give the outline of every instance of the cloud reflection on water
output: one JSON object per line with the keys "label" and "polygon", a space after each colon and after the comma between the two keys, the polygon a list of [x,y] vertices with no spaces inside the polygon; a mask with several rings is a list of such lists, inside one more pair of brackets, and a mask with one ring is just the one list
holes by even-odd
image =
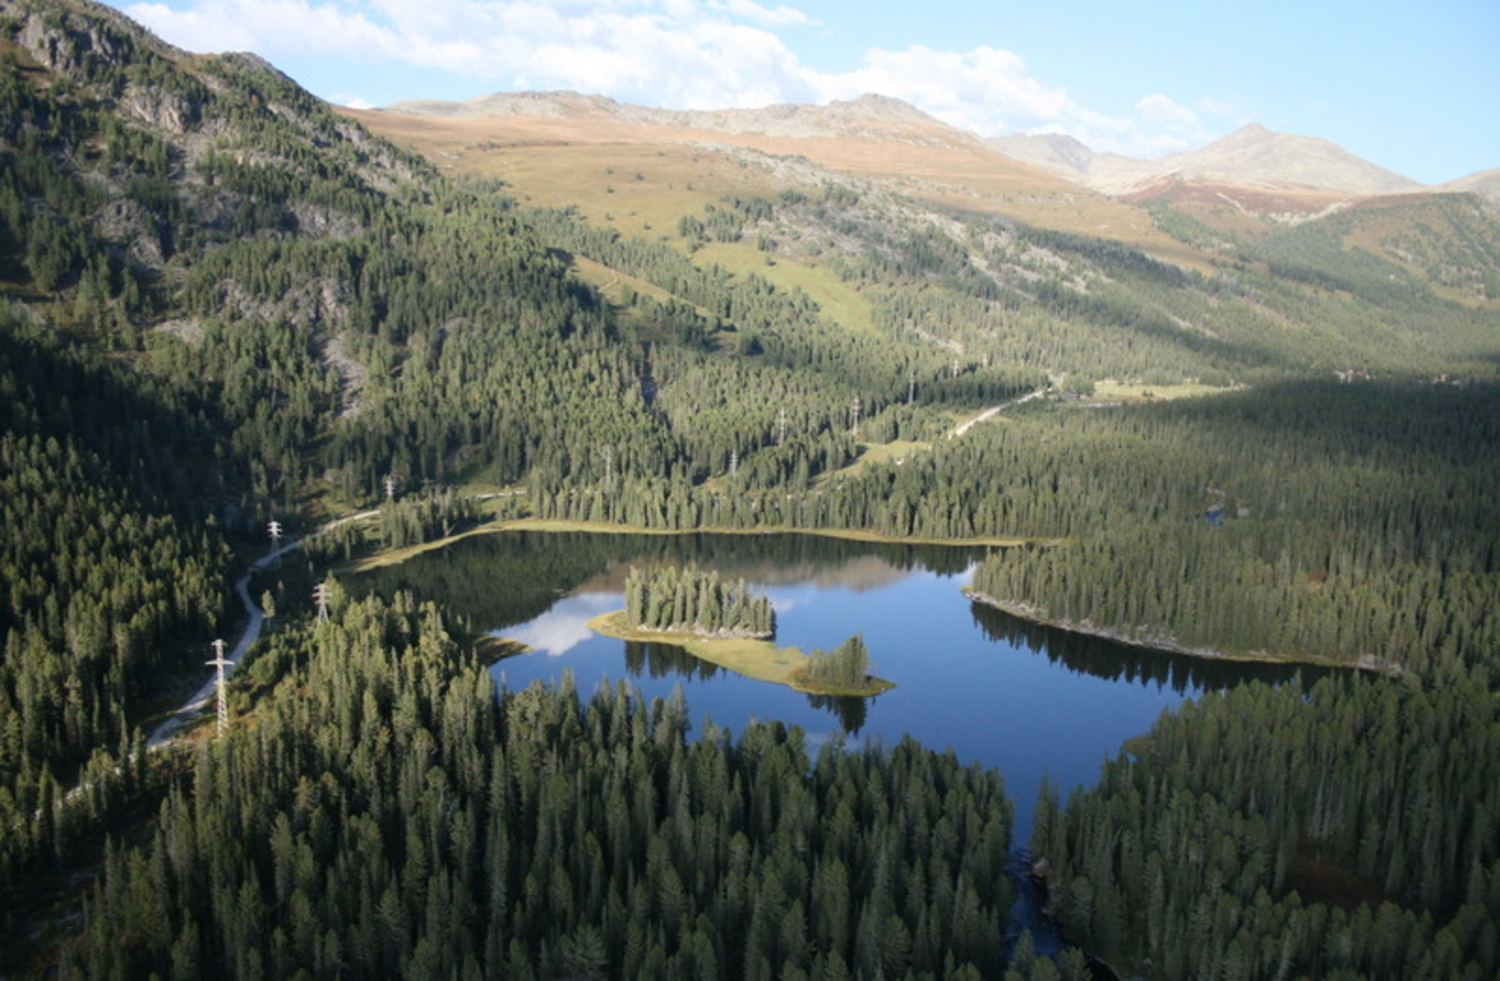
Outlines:
{"label": "cloud reflection on water", "polygon": [[557,658],[596,634],[586,625],[594,617],[618,608],[621,601],[617,593],[599,592],[570,595],[562,599],[546,614],[520,627],[498,632],[497,636],[524,644],[535,651]]}

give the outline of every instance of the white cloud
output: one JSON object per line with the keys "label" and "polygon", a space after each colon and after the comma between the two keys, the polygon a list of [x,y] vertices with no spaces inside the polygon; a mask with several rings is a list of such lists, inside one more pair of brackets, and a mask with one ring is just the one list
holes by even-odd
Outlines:
{"label": "white cloud", "polygon": [[788,6],[778,6],[774,8],[768,8],[751,0],[725,0],[715,6],[732,16],[747,19],[768,27],[793,26],[807,26],[813,23],[812,19],[802,11]]}
{"label": "white cloud", "polygon": [[815,22],[799,8],[744,0],[211,0],[127,3],[122,9],[175,44],[196,51],[252,50],[272,60],[312,57],[348,60],[355,66],[394,64],[446,71],[472,82],[473,92],[537,89],[570,89],[671,108],[755,107],[784,102],[824,102],[873,92],[902,99],[953,125],[987,136],[1021,132],[1066,132],[1097,150],[1147,156],[1200,145],[1221,127],[1203,122],[1204,115],[1218,123],[1233,114],[1228,108],[1202,99],[1192,108],[1159,92],[1142,96],[1129,116],[1110,116],[1081,105],[1063,88],[1035,77],[1018,54],[984,44],[962,52],[914,46],[902,50],[870,49],[854,70],[829,74],[801,59],[778,31],[797,31]]}
{"label": "white cloud", "polygon": [[335,93],[329,99],[332,103],[354,109],[366,110],[376,108],[376,106],[368,100],[361,97],[342,93]]}
{"label": "white cloud", "polygon": [[1134,107],[1146,121],[1160,124],[1173,131],[1192,131],[1201,128],[1201,120],[1197,113],[1179,104],[1163,94],[1151,94],[1138,101]]}
{"label": "white cloud", "polygon": [[937,51],[919,45],[900,51],[877,49],[868,52],[861,67],[848,73],[819,77],[819,91],[828,98],[852,98],[868,91],[903,99],[950,123],[989,137],[1078,113],[1079,108],[1063,88],[1050,87],[1027,74],[1024,61],[1012,52],[985,46],[965,52]]}

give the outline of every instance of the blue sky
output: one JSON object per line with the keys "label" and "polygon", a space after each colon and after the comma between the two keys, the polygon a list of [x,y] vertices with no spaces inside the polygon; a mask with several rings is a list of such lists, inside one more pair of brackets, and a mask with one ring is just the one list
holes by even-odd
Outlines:
{"label": "blue sky", "polygon": [[1033,132],[1067,132],[1097,150],[1149,157],[1204,145],[1247,122],[1333,141],[1373,162],[1429,184],[1500,166],[1500,1],[1432,0],[1422,5],[1273,0],[1231,6],[1178,0],[952,2],[948,0],[383,0],[108,0],[168,40],[191,51],[254,50],[325,100],[376,107],[409,98],[463,99],[498,91],[571,89],[640,104],[678,108],[754,107],[781,102],[821,103],[871,92],[901,98],[952,124],[986,136]]}

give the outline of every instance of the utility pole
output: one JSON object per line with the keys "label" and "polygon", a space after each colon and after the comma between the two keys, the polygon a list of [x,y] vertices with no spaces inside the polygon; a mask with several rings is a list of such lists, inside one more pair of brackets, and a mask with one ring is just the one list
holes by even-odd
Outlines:
{"label": "utility pole", "polygon": [[331,589],[327,582],[323,581],[318,583],[313,590],[313,595],[317,608],[317,619],[321,622],[329,621],[329,606],[331,599]]}
{"label": "utility pole", "polygon": [[225,641],[217,638],[212,644],[216,654],[216,659],[204,663],[216,666],[217,733],[221,735],[228,729],[228,714],[226,688],[226,667],[233,667],[233,662],[224,658]]}

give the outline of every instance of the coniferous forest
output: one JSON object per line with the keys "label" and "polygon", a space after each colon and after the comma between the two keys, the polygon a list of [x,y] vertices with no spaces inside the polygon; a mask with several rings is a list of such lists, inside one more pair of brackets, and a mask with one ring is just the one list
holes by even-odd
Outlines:
{"label": "coniferous forest", "polygon": [[[1500,307],[1500,214],[1477,195],[1437,195],[1422,205],[1423,263],[1373,252],[1357,211],[1240,238],[1157,201],[1150,220],[1194,258],[1172,263],[1139,248],[937,204],[801,162],[778,190],[691,204],[649,238],[434,165],[321,103],[254,55],[197,56],[165,46],[119,13],[82,0],[0,0],[0,902],[0,974],[106,977],[1088,977],[1088,957],[1126,977],[1487,977],[1500,973],[1500,516]],[[683,698],[647,701],[627,687],[498,691],[464,622],[481,602],[524,614],[612,560],[603,547],[585,570],[535,548],[532,592],[477,598],[456,569],[450,596],[411,597],[394,572],[363,593],[338,584],[346,562],[524,518],[641,530],[819,531],[996,548],[975,565],[972,598],[1030,621],[1208,658],[1265,658],[1338,667],[1317,685],[1229,685],[1164,716],[1103,766],[1093,787],[1043,789],[1030,858],[1068,943],[1053,957],[1006,938],[1013,807],[999,775],[929,746],[821,744],[778,722],[693,732]],[[773,633],[771,604],[728,577],[665,567],[629,578],[626,608],[653,629]],[[146,737],[202,683],[210,642],[237,636],[246,615],[233,583],[268,552],[270,522],[304,546],[249,589],[273,598],[267,629],[230,680],[228,731],[208,721],[152,750]],[[823,681],[865,680],[869,656],[859,636],[816,659]],[[313,583],[332,583],[326,620],[309,599]]]}
{"label": "coniferous forest", "polygon": [[625,584],[625,623],[630,628],[706,635],[768,638],[775,634],[775,613],[766,596],[752,594],[744,581],[723,582],[716,573],[691,567],[681,569],[667,566],[647,572],[631,568]]}
{"label": "coniferous forest", "polygon": [[281,679],[267,696],[255,739],[227,739],[198,752],[191,772],[163,801],[151,844],[107,853],[102,884],[87,900],[87,931],[64,966],[82,977],[171,976],[529,977],[828,976],[993,977],[1001,967],[1000,923],[1012,895],[1003,867],[1009,852],[1009,804],[999,777],[909,742],[883,751],[828,744],[812,759],[800,733],[770,722],[737,734],[709,729],[690,742],[685,701],[644,703],[624,685],[585,697],[570,689],[492,693],[490,676],[446,634],[436,608],[371,600],[345,605],[331,621],[280,636],[251,672]]}

